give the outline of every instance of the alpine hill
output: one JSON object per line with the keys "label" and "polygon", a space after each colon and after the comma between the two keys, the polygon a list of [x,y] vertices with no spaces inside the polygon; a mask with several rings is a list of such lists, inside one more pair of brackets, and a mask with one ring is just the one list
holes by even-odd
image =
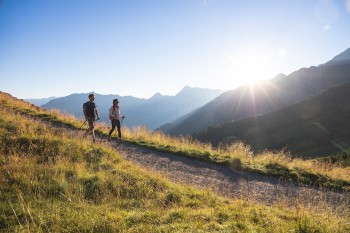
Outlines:
{"label": "alpine hill", "polygon": [[246,85],[222,94],[183,119],[175,121],[159,128],[167,133],[177,135],[185,135],[207,129],[208,126],[214,126],[256,115],[272,112],[277,110],[297,103],[319,94],[333,87],[350,82],[350,49],[349,49],[338,55],[328,62],[324,64],[307,68],[303,68],[288,75],[282,74],[271,80],[261,82],[253,86]]}
{"label": "alpine hill", "polygon": [[236,140],[241,140],[245,143],[251,145],[253,150],[258,152],[266,149],[279,150],[284,148],[292,153],[293,156],[304,157],[322,157],[336,154],[340,152],[349,150],[350,146],[350,83],[330,89],[318,96],[314,97],[302,102],[270,113],[254,116],[223,124],[219,126],[213,126],[199,133],[195,134],[196,138],[202,141],[209,141],[216,145],[223,143],[229,143]]}
{"label": "alpine hill", "polygon": [[0,91],[0,232],[253,232],[349,232],[349,213],[346,206],[335,210],[323,207],[323,202],[316,206],[311,201],[308,208],[302,203],[297,202],[292,206],[284,204],[284,199],[277,205],[270,206],[244,199],[235,199],[218,196],[209,190],[201,190],[171,182],[161,174],[157,174],[152,170],[148,170],[127,161],[111,145],[101,142],[93,143],[82,136],[78,129],[82,122],[72,117],[60,114],[55,111],[48,111],[12,97]]}

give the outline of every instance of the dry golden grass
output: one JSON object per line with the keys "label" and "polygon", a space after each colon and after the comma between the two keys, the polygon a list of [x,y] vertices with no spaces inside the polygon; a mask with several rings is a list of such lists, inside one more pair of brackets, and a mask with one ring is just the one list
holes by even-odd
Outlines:
{"label": "dry golden grass", "polygon": [[[0,95],[0,197],[2,201],[0,205],[0,231],[9,232],[346,232],[350,231],[348,209],[341,207],[324,212],[325,207],[309,206],[296,203],[294,207],[280,201],[279,206],[266,206],[248,201],[218,197],[207,190],[198,190],[190,187],[173,184],[166,179],[127,162],[105,143],[91,144],[90,140],[82,137],[82,133],[60,127],[56,128],[54,124],[60,121],[76,128],[82,123],[70,117],[37,109],[31,105]],[[216,150],[207,145],[203,145],[188,138],[172,138],[159,133],[155,134],[144,129],[129,134],[124,130],[127,140],[143,140],[147,142],[155,140],[165,148],[167,146],[191,151],[204,150],[215,155],[241,159],[242,161],[275,162],[270,154],[260,158],[252,154],[249,148],[241,144],[232,145],[227,152]],[[279,162],[288,161],[280,155]],[[51,122],[51,125],[43,122]],[[103,131],[103,125],[99,130]]]}
{"label": "dry golden grass", "polygon": [[160,131],[152,132],[144,127],[136,127],[132,129],[123,128],[123,134],[129,141],[142,141],[143,144],[156,145],[160,148],[173,148],[174,151],[181,151],[185,153],[197,152],[200,154],[209,154],[215,158],[219,158],[223,160],[229,160],[238,159],[247,166],[252,166],[261,167],[271,164],[281,166],[291,170],[304,170],[310,173],[326,176],[335,180],[339,179],[350,182],[350,167],[341,166],[334,164],[312,160],[306,160],[298,158],[293,158],[288,151],[265,151],[258,154],[254,154],[249,145],[246,145],[241,142],[237,142],[223,147],[214,148],[208,143],[203,143],[196,141],[189,137],[175,137],[166,135]]}

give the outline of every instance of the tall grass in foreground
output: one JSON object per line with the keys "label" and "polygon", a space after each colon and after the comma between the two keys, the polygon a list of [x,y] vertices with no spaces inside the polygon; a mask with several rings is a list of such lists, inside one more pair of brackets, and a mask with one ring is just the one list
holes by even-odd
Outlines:
{"label": "tall grass in foreground", "polygon": [[2,105],[0,111],[0,232],[346,232],[350,231],[348,212],[329,211],[325,212],[300,206],[291,206],[283,205],[270,207],[243,200],[222,198],[214,195],[210,191],[194,189],[190,187],[176,185],[159,176],[144,170],[125,161],[106,143],[92,144],[90,139],[83,138],[81,133],[52,126],[16,113]]}
{"label": "tall grass in foreground", "polygon": [[[234,143],[230,145],[222,145],[217,148],[212,147],[210,143],[202,143],[192,139],[191,137],[172,137],[158,131],[153,132],[144,127],[136,127],[132,129],[124,128],[123,131],[126,138],[132,142],[136,142],[141,145],[151,147],[159,150],[168,151],[182,155],[189,156],[198,159],[216,162],[223,163],[236,168],[240,168],[272,175],[283,176],[287,178],[294,178],[307,183],[311,182],[313,183],[318,182],[321,186],[326,185],[341,187],[345,189],[350,188],[350,166],[345,166],[341,164],[332,163],[326,160],[306,160],[299,158],[293,158],[289,152],[283,150],[279,151],[266,151],[256,154],[252,151],[249,145],[246,145],[241,142]],[[347,159],[350,161],[350,151]]]}

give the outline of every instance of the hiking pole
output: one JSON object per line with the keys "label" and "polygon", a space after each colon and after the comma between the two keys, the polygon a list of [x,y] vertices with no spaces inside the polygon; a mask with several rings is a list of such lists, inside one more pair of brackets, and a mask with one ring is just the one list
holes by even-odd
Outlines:
{"label": "hiking pole", "polygon": [[86,119],[80,127],[81,128],[87,121]]}
{"label": "hiking pole", "polygon": [[[87,122],[87,118],[80,127],[80,128]],[[101,118],[98,118],[94,121],[97,121]]]}

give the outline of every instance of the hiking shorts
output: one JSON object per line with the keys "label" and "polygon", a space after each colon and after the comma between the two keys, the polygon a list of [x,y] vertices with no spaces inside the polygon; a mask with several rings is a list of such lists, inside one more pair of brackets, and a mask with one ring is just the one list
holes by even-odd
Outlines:
{"label": "hiking shorts", "polygon": [[93,117],[88,117],[87,122],[88,120],[89,127],[90,129],[94,129],[95,122],[95,118]]}

